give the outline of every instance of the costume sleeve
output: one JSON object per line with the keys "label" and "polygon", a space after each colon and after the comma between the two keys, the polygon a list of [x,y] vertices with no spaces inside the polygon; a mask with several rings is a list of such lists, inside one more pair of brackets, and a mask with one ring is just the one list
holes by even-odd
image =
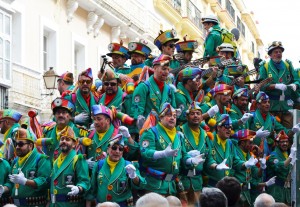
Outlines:
{"label": "costume sleeve", "polygon": [[33,179],[37,186],[37,189],[34,190],[39,191],[44,188],[47,188],[49,183],[48,182],[49,178],[50,180],[51,167],[51,163],[49,157],[44,155],[41,155],[41,158],[38,164],[38,168],[37,177],[34,179]]}
{"label": "costume sleeve", "polygon": [[134,91],[132,98],[131,116],[132,117],[136,120],[139,114],[140,115],[144,115],[145,108],[146,106],[146,102],[148,90],[147,86],[143,83],[140,83],[136,88]]}
{"label": "costume sleeve", "polygon": [[156,150],[155,141],[155,136],[151,129],[149,129],[143,133],[140,139],[140,149],[142,158],[148,160],[152,160],[153,162],[153,156]]}
{"label": "costume sleeve", "polygon": [[81,155],[77,155],[78,157],[78,161],[77,161],[75,170],[76,170],[77,183],[76,184],[77,186],[81,186],[83,188],[84,192],[87,192],[90,188],[90,180],[89,176],[88,165],[86,161],[83,156],[83,155],[79,154]]}

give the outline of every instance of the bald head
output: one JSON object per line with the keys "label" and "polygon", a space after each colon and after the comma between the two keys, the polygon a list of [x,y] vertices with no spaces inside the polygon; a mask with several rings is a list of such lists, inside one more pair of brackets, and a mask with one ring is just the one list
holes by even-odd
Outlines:
{"label": "bald head", "polygon": [[263,193],[259,195],[256,199],[254,203],[254,207],[271,207],[274,203],[275,205],[275,201],[274,199],[271,195],[264,193]]}

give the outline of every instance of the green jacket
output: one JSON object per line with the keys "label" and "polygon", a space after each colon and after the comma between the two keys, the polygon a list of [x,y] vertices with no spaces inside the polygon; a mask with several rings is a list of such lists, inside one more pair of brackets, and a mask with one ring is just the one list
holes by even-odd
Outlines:
{"label": "green jacket", "polygon": [[186,122],[186,111],[193,100],[188,91],[180,81],[177,85],[177,89],[178,89],[175,94],[176,106],[182,110],[182,112],[178,120],[182,123]]}
{"label": "green jacket", "polygon": [[158,114],[159,112],[161,107],[165,102],[169,102],[175,109],[176,107],[175,96],[173,90],[165,83],[164,82],[164,87],[162,93],[160,91],[153,77],[154,76],[151,76],[148,81],[143,82],[139,83],[139,84],[134,91],[132,101],[131,116],[135,119],[137,119],[138,115],[142,115],[146,118],[153,108]]}
{"label": "green jacket", "polygon": [[124,65],[124,66],[119,68],[115,68],[115,71],[116,73],[125,74],[125,75],[128,74],[132,72],[132,69],[125,64]]}
{"label": "green jacket", "polygon": [[275,201],[278,202],[282,202],[287,204],[291,204],[291,188],[284,185],[289,173],[291,172],[292,167],[293,166],[289,165],[285,167],[284,165],[284,161],[288,158],[285,158],[281,150],[277,147],[276,147],[274,151],[271,154],[269,160],[268,158],[267,166],[268,166],[267,170],[270,178],[274,176],[278,176],[276,178],[276,183],[273,185],[268,187],[268,188],[267,192],[274,197]]}
{"label": "green jacket", "polygon": [[211,30],[206,37],[204,44],[204,53],[203,57],[207,57],[207,56],[211,57],[214,56],[218,56],[218,52],[216,50],[217,47],[222,44],[222,37],[220,32],[216,30],[221,30],[220,26],[218,25],[214,25]]}
{"label": "green jacket", "polygon": [[[146,185],[145,178],[141,177],[138,169],[138,165],[135,166],[137,170],[136,173],[140,180],[139,185],[140,186],[136,186],[128,176],[125,168],[128,164],[132,164],[131,162],[127,161],[123,158],[121,158],[111,175],[110,167],[107,163],[107,158],[104,160],[98,161],[94,167],[91,178],[91,190],[87,196],[87,200],[92,200],[96,199],[98,203],[109,201],[118,203],[122,202],[126,202],[128,199],[132,198],[132,188],[138,188],[142,187]],[[127,206],[132,206],[131,204]]]}
{"label": "green jacket", "polygon": [[4,144],[0,147],[0,158],[10,159],[14,159],[14,157],[10,158],[11,157],[4,157],[4,150],[6,146],[6,143],[5,143],[8,138],[12,138],[12,139],[14,138],[14,134],[17,129],[20,128],[20,124],[18,123],[14,123],[12,127],[8,129],[8,132],[4,134],[3,141]]}
{"label": "green jacket", "polygon": [[[90,181],[88,171],[88,167],[87,163],[84,158],[82,154],[76,155],[75,150],[71,150],[64,160],[59,168],[57,164],[57,159],[54,163],[51,175],[50,192],[52,199],[54,194],[57,199],[60,197],[65,196],[72,190],[65,186],[69,185],[81,186],[84,192],[80,196],[84,197],[84,193],[88,191],[90,187]],[[51,202],[50,206],[55,207],[80,207],[85,206],[85,202],[83,199],[82,202],[73,202],[68,201],[62,202],[56,201],[55,204]]]}
{"label": "green jacket", "polygon": [[[218,170],[209,168],[205,168],[205,172],[208,176],[211,181],[211,184],[214,184],[226,176],[231,176],[235,170],[236,171],[241,170],[242,164],[243,166],[244,161],[240,160],[236,153],[236,151],[234,145],[230,139],[227,139],[226,145],[224,151],[220,144],[218,144],[217,137],[216,133],[214,133],[214,140],[210,140],[210,143],[212,152],[212,156],[218,165],[219,164],[225,159],[227,159],[226,163],[231,170]],[[209,184],[210,186],[210,181]]]}
{"label": "green jacket", "polygon": [[[0,185],[7,186],[9,187],[10,186],[9,179],[8,175],[11,173],[11,167],[8,161],[4,159],[0,159],[0,169],[1,173],[0,180]],[[2,195],[2,198],[7,198],[9,197],[9,193],[6,193]],[[1,201],[1,197],[0,199]]]}
{"label": "green jacket", "polygon": [[[187,166],[183,165],[180,172],[181,178],[181,180],[185,189],[187,190],[191,187],[194,191],[201,191],[203,182],[202,178],[202,174],[203,168],[209,168],[212,164],[217,163],[213,160],[210,147],[209,140],[205,131],[199,125],[200,134],[198,138],[199,140],[198,146],[196,143],[191,130],[187,123],[186,123],[180,127],[181,132],[184,134],[184,138],[182,140],[182,146],[183,144],[187,152],[188,152],[192,150],[197,150],[201,153],[199,154],[204,154],[203,158],[205,159],[205,163],[197,165],[194,170],[191,166]],[[195,171],[195,176],[194,174]]]}
{"label": "green jacket", "polygon": [[[183,144],[182,146],[180,135],[176,134],[173,143],[168,136],[164,129],[158,124],[154,127],[156,127],[157,133],[153,132],[156,130],[151,128],[143,133],[140,139],[141,162],[142,164],[141,168],[141,173],[143,177],[145,177],[147,184],[145,189],[161,194],[169,194],[176,195],[175,177],[179,174],[181,161],[184,165],[189,156],[186,152]],[[161,151],[167,148],[168,144],[172,142],[172,149],[178,149],[178,153],[176,157],[169,157],[157,159],[158,160],[153,159],[153,156],[156,151]],[[166,175],[169,174],[169,176],[162,176],[160,179],[157,175],[162,174]],[[168,177],[169,179],[164,179]]]}
{"label": "green jacket", "polygon": [[[282,96],[282,91],[277,89],[269,90],[265,89],[271,84],[282,83],[287,85],[293,83],[297,85],[298,91],[300,87],[300,85],[299,78],[297,72],[290,61],[281,61],[281,62],[276,68],[276,64],[271,60],[265,64],[261,64],[260,69],[260,79],[265,79],[269,77],[272,77],[272,82],[263,86],[261,90],[266,92],[269,96],[270,100],[270,111],[286,111],[293,108],[293,107],[288,105],[288,100],[292,99],[291,94],[292,96],[293,90],[289,87],[287,87],[287,90],[283,92],[285,96],[283,100],[279,100],[280,96],[281,94]],[[279,68],[281,69],[277,69],[277,67]]]}
{"label": "green jacket", "polygon": [[124,93],[120,87],[118,87],[118,90],[116,96],[106,105],[105,104],[106,97],[106,93],[103,94],[99,101],[99,104],[101,104],[107,106],[109,108],[111,108],[113,106],[117,109],[121,111],[122,108],[123,94]]}
{"label": "green jacket", "polygon": [[15,199],[30,197],[34,197],[45,196],[45,200],[47,198],[49,186],[48,180],[50,176],[51,170],[51,166],[50,159],[45,155],[38,153],[37,149],[34,148],[31,155],[27,158],[21,166],[19,165],[18,160],[19,158],[17,157],[12,164],[12,170],[11,174],[18,174],[20,169],[24,174],[27,179],[32,180],[37,184],[37,188],[33,188],[25,185],[19,185],[17,196],[16,193],[16,189],[15,184],[11,183],[8,186],[11,191],[11,196]]}
{"label": "green jacket", "polygon": [[234,104],[233,105],[232,103],[231,108],[229,112],[229,115],[232,121],[232,125],[234,130],[237,131],[243,129],[248,129],[249,127],[248,120],[245,124],[239,125],[238,121],[242,118],[243,114],[238,107]]}

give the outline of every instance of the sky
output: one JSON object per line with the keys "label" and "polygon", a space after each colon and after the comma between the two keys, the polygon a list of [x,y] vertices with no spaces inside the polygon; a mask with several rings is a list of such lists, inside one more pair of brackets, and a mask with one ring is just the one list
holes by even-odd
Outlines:
{"label": "sky", "polygon": [[287,59],[291,60],[295,68],[300,68],[300,7],[300,1],[298,0],[244,0],[244,2],[249,11],[253,11],[255,20],[258,21],[258,28],[262,39],[266,49],[267,49],[269,43],[273,41],[281,41],[285,49],[283,55],[283,59]]}

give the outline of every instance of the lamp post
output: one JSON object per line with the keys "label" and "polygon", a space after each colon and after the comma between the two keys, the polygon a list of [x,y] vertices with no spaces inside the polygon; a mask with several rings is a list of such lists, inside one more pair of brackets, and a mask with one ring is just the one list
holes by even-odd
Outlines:
{"label": "lamp post", "polygon": [[58,76],[59,77],[57,73],[53,70],[53,67],[50,67],[49,70],[44,73],[43,77],[46,89],[52,89],[52,91],[50,93],[46,94],[40,94],[43,95],[53,95],[54,88],[55,89],[57,88],[56,84]]}

